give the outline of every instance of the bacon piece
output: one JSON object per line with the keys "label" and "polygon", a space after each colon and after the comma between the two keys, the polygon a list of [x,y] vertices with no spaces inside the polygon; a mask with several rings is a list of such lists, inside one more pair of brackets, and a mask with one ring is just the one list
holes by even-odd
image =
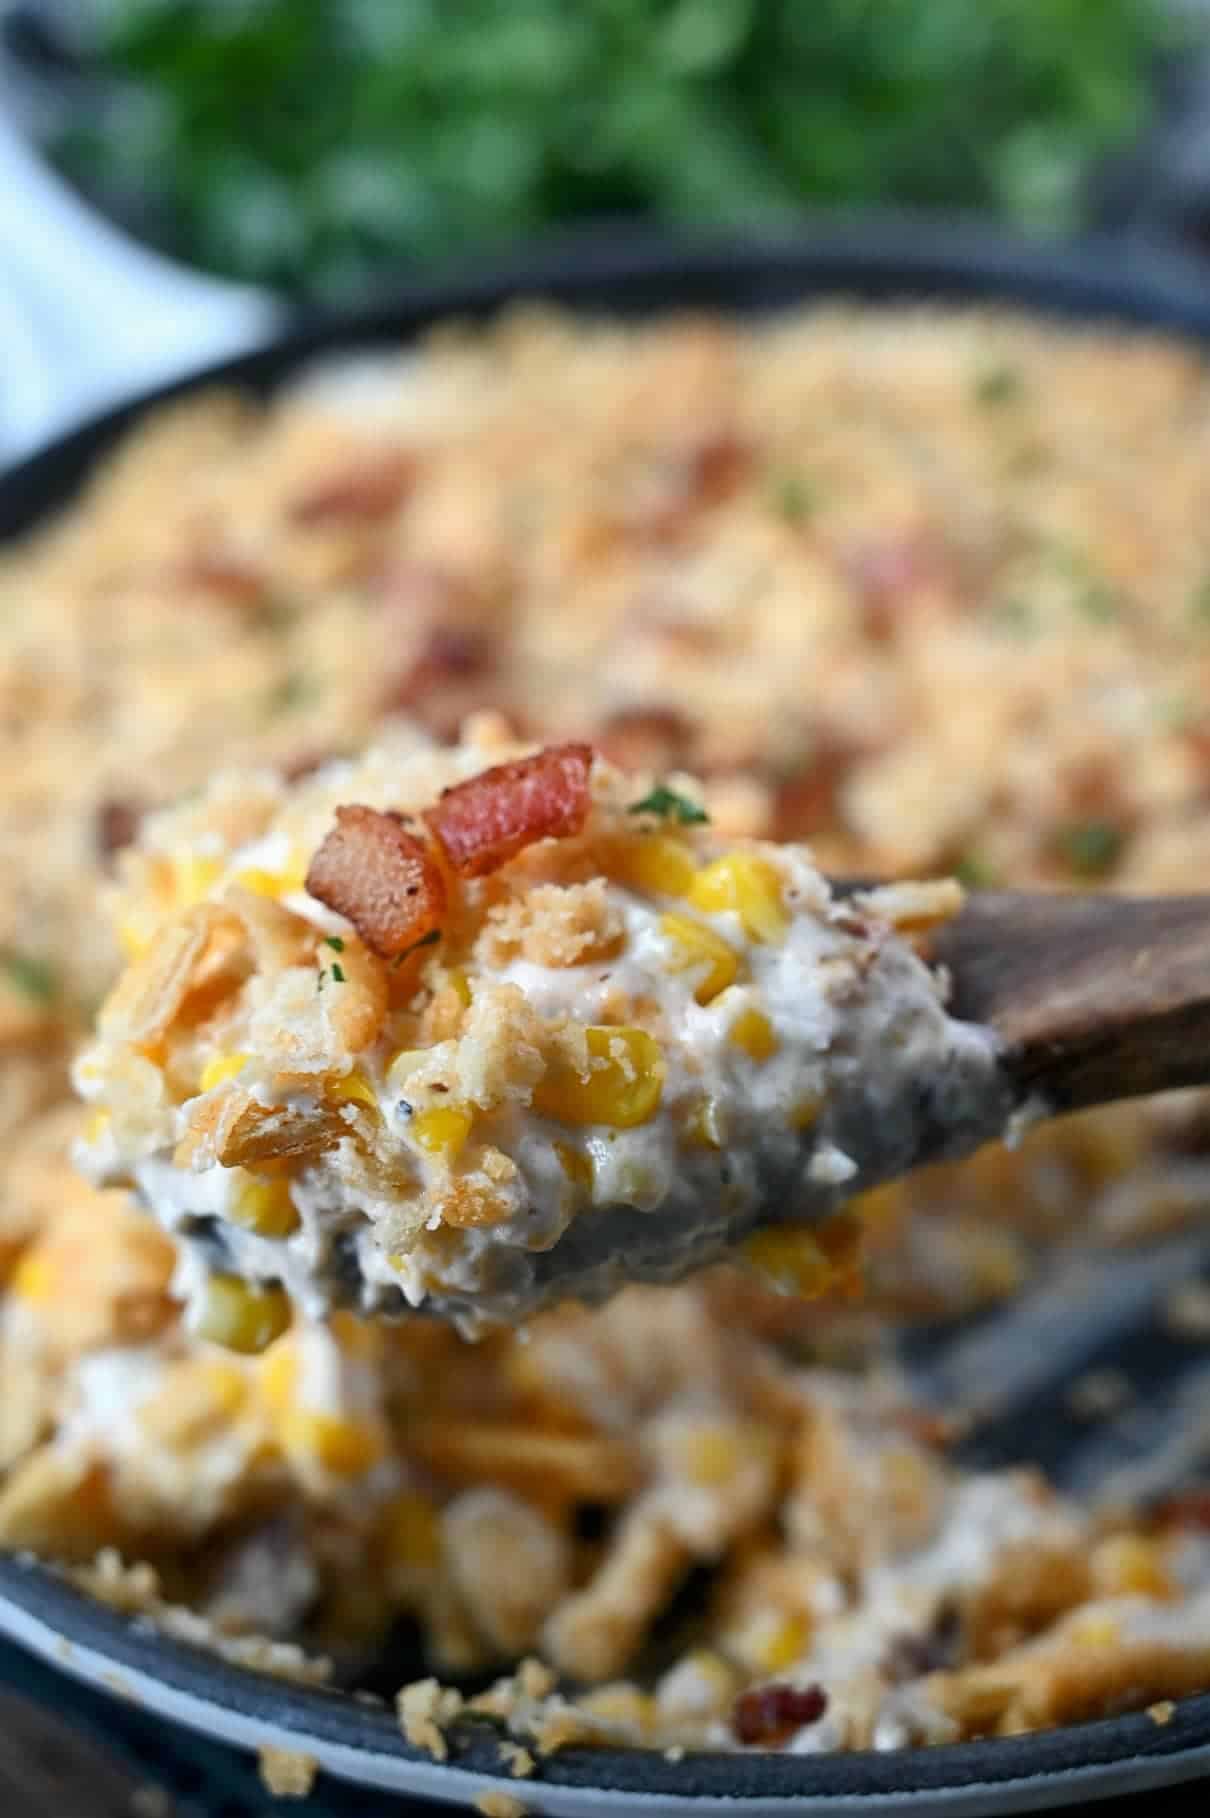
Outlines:
{"label": "bacon piece", "polygon": [[265,594],[266,578],[262,570],[216,546],[196,550],[184,564],[181,577],[185,585],[235,606],[251,606],[259,603]]}
{"label": "bacon piece", "polygon": [[815,1722],[824,1715],[828,1703],[827,1694],[821,1686],[814,1683],[800,1689],[787,1683],[774,1683],[745,1691],[736,1699],[732,1713],[732,1728],[737,1739],[744,1744],[765,1743],[785,1739],[798,1728]]}
{"label": "bacon piece", "polygon": [[102,859],[110,859],[119,851],[131,844],[137,835],[143,814],[143,805],[129,798],[113,797],[102,800],[96,808],[95,829],[97,849]]}
{"label": "bacon piece", "polygon": [[482,876],[500,867],[527,846],[546,837],[560,838],[578,832],[586,820],[590,799],[588,781],[593,753],[588,745],[572,743],[545,748],[533,757],[497,766],[444,791],[437,805],[424,815],[455,871],[463,877]]}
{"label": "bacon piece", "polygon": [[751,451],[743,441],[723,430],[653,458],[623,514],[624,527],[633,535],[658,542],[677,539],[700,514],[725,502],[740,487],[751,464]]}
{"label": "bacon piece", "polygon": [[845,552],[842,565],[857,594],[863,630],[873,643],[889,643],[909,618],[912,608],[931,592],[953,586],[952,560],[934,535],[924,529],[856,543]]}
{"label": "bacon piece", "polygon": [[416,458],[405,450],[386,450],[353,457],[342,467],[328,474],[290,503],[287,515],[292,522],[301,526],[371,523],[390,517],[406,495],[416,474]]}
{"label": "bacon piece", "polygon": [[336,826],[327,834],[312,859],[305,882],[308,893],[350,921],[372,951],[387,960],[401,954],[439,927],[447,902],[444,878],[430,849],[405,826],[401,816],[354,804],[336,808]]}

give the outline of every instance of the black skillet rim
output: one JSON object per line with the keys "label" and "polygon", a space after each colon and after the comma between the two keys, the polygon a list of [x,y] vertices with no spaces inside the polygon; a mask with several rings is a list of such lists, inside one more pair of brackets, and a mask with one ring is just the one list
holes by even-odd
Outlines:
{"label": "black skillet rim", "polygon": [[[1210,272],[1166,245],[1106,237],[1061,245],[1021,241],[978,222],[897,216],[820,221],[790,235],[683,241],[632,227],[576,234],[523,251],[488,268],[400,288],[392,297],[354,314],[306,319],[263,348],[162,387],[89,421],[0,476],[0,540],[20,534],[67,503],[95,460],[152,405],[217,382],[263,393],[323,354],[399,343],[444,317],[487,317],[515,298],[539,298],[604,315],[640,316],[682,309],[764,312],[818,298],[1000,302],[1033,308],[1046,315],[1175,332],[1210,342]],[[807,1757],[772,1754],[690,1754],[676,1763],[653,1751],[597,1748],[561,1751],[542,1765],[547,1785],[617,1794],[758,1801],[872,1798],[1037,1781],[1210,1748],[1210,1692],[1180,1701],[1167,1724],[1134,1713],[1022,1736],[904,1751]],[[64,1660],[74,1644],[195,1699],[317,1743],[419,1763],[430,1759],[405,1741],[392,1714],[337,1692],[276,1680],[150,1630],[146,1622],[119,1615],[34,1561],[0,1557],[0,1599],[62,1638]],[[470,1725],[451,1739],[451,1765],[482,1774],[500,1774],[494,1734]]]}

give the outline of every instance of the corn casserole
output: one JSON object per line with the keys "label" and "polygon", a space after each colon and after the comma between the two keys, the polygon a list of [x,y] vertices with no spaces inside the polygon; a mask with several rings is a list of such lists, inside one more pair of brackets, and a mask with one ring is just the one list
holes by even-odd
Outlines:
{"label": "corn casserole", "polygon": [[[108,1600],[276,1672],[356,1672],[398,1620],[418,1625],[434,1675],[400,1694],[404,1730],[437,1754],[464,1698],[443,1679],[502,1674],[471,1701],[511,1732],[518,1759],[579,1739],[810,1752],[1014,1732],[1164,1701],[1210,1686],[1210,1544],[1204,1495],[1110,1508],[1062,1497],[1032,1469],[972,1471],[948,1457],[945,1411],[911,1405],[882,1345],[895,1324],[1011,1294],[1054,1257],[1203,1223],[1210,1190],[1205,1098],[1196,1094],[1084,1116],[866,1196],[847,1217],[761,1243],[745,1262],[679,1285],[634,1286],[597,1310],[566,1304],[472,1344],[436,1321],[313,1317],[227,1298],[214,1344],[183,1319],[176,1243],[116,1185],[82,1180],[72,1148],[103,1161],[116,1135],[69,1094],[70,1058],[124,963],[138,967],[166,927],[208,918],[227,859],[242,852],[238,927],[270,951],[302,878],[288,840],[249,855],[281,803],[391,805],[346,767],[367,744],[440,769],[457,739],[492,756],[586,740],[610,763],[660,779],[699,774],[718,858],[765,839],[804,841],[825,873],[1160,890],[1198,888],[1210,850],[1210,389],[1199,352],[1161,336],[1067,329],[1006,313],[831,307],[746,325],[686,316],[632,328],[529,311],[432,335],[418,351],[313,372],[268,405],[212,394],[159,411],[104,460],[80,500],[0,564],[0,857],[0,1114],[8,1162],[0,1181],[0,1543],[55,1561]],[[180,1104],[237,1086],[243,1030],[221,1045],[171,1040],[144,1064],[149,1105],[168,1064]],[[274,1244],[297,1211],[276,1160],[246,1154],[247,1227]],[[353,968],[316,928],[307,987],[328,1016]],[[436,942],[429,1046],[469,1010]],[[859,1284],[852,1226],[868,1232]]]}

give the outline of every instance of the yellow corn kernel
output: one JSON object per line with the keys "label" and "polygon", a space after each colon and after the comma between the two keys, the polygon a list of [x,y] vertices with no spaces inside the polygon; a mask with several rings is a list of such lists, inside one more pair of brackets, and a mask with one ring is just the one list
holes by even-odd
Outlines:
{"label": "yellow corn kernel", "polygon": [[728,1032],[729,1040],[757,1062],[763,1062],[777,1052],[780,1045],[778,1038],[767,1016],[756,1008],[748,1008],[741,1013]]}
{"label": "yellow corn kernel", "polygon": [[796,1101],[791,1108],[788,1119],[789,1127],[797,1132],[805,1132],[813,1128],[817,1122],[824,1105],[824,1099],[816,1094],[808,1094]]}
{"label": "yellow corn kernel", "polygon": [[661,931],[673,942],[676,952],[672,970],[681,971],[702,967],[706,968],[694,992],[695,1000],[702,1005],[708,1004],[736,979],[739,969],[739,958],[729,944],[712,929],[690,917],[669,911],[661,917]]}
{"label": "yellow corn kernel", "polygon": [[753,854],[737,851],[715,861],[697,874],[689,891],[689,899],[698,908],[711,913],[730,912],[736,913],[750,939],[771,944],[784,936],[789,923],[782,902],[780,877],[769,862]]}
{"label": "yellow corn kernel", "polygon": [[215,1055],[204,1067],[199,1082],[199,1091],[205,1093],[236,1076],[245,1066],[249,1058],[248,1054],[243,1052]]}
{"label": "yellow corn kernel", "polygon": [[773,1227],[753,1233],[743,1244],[742,1253],[746,1261],[778,1288],[804,1298],[813,1298],[825,1292],[838,1275],[837,1267],[810,1232],[793,1227]]}
{"label": "yellow corn kernel", "polygon": [[534,1090],[533,1103],[540,1114],[574,1125],[599,1124],[622,1129],[642,1124],[652,1118],[662,1098],[665,1069],[659,1045],[647,1031],[637,1027],[590,1027],[585,1029],[586,1044],[592,1066],[587,1078],[582,1078],[570,1064],[561,1060],[551,1065]]}
{"label": "yellow corn kernel", "polygon": [[440,1155],[451,1161],[455,1159],[465,1144],[473,1124],[473,1113],[467,1108],[456,1105],[439,1105],[418,1113],[412,1120],[409,1127],[410,1133],[416,1142],[430,1154]]}
{"label": "yellow corn kernel", "polygon": [[35,1247],[26,1251],[15,1268],[9,1282],[9,1291],[18,1298],[32,1305],[45,1305],[56,1298],[62,1287],[58,1271],[47,1253]]}
{"label": "yellow corn kernel", "polygon": [[383,1540],[391,1563],[426,1569],[437,1567],[441,1554],[441,1540],[437,1510],[428,1498],[416,1492],[404,1491],[394,1498],[384,1511]]}
{"label": "yellow corn kernel", "polygon": [[298,858],[292,858],[284,867],[276,871],[258,867],[248,867],[237,873],[232,881],[255,894],[276,899],[290,892],[301,890],[304,886],[306,867]]}
{"label": "yellow corn kernel", "polygon": [[295,1398],[299,1369],[296,1343],[293,1335],[287,1335],[268,1349],[259,1366],[259,1391],[267,1408],[274,1416],[283,1416],[290,1408]]}
{"label": "yellow corn kernel", "polygon": [[117,925],[118,941],[126,958],[133,961],[141,958],[150,945],[158,925],[158,917],[144,909],[133,910],[121,918]]}
{"label": "yellow corn kernel", "polygon": [[232,1275],[215,1274],[209,1277],[197,1326],[198,1335],[211,1342],[243,1354],[254,1354],[264,1350],[289,1326],[290,1304],[284,1288],[277,1284],[252,1284]]}
{"label": "yellow corn kernel", "polygon": [[1088,1614],[1077,1617],[1065,1631],[1066,1636],[1074,1646],[1080,1649],[1114,1649],[1120,1644],[1121,1630],[1119,1623],[1113,1616],[1094,1610]]}
{"label": "yellow corn kernel", "polygon": [[602,1723],[615,1724],[643,1735],[651,1729],[655,1719],[655,1706],[651,1695],[625,1681],[600,1687],[581,1696],[577,1701],[580,1711]]}
{"label": "yellow corn kernel", "polygon": [[96,1110],[91,1112],[85,1121],[84,1130],[85,1140],[91,1143],[98,1142],[109,1127],[111,1120],[111,1114],[104,1110]]}
{"label": "yellow corn kernel", "polygon": [[690,1146],[720,1151],[726,1143],[726,1125],[723,1110],[718,1100],[712,1097],[701,1099],[693,1108],[686,1121],[685,1137]]}
{"label": "yellow corn kernel", "polygon": [[666,835],[636,836],[618,849],[609,865],[622,882],[650,895],[686,896],[693,882],[695,870],[690,852],[684,844]]}
{"label": "yellow corn kernel", "polygon": [[801,1614],[769,1615],[753,1627],[754,1631],[745,1637],[745,1654],[766,1673],[776,1673],[786,1670],[803,1656],[810,1639],[810,1625]]}
{"label": "yellow corn kernel", "polygon": [[1122,1534],[1107,1537],[1094,1547],[1091,1559],[1093,1580],[1098,1592],[1104,1595],[1139,1594],[1164,1598],[1174,1595],[1174,1585],[1165,1567],[1162,1552],[1156,1542],[1140,1535]]}
{"label": "yellow corn kernel", "polygon": [[288,1454],[317,1463],[326,1472],[334,1476],[351,1477],[363,1475],[384,1456],[386,1440],[380,1425],[368,1421],[296,1409],[287,1413],[281,1422],[278,1436],[283,1450]]}
{"label": "yellow corn kernel", "polygon": [[283,1178],[249,1176],[233,1193],[229,1214],[233,1222],[260,1235],[271,1238],[282,1238],[296,1230],[301,1220],[292,1199],[288,1182]]}
{"label": "yellow corn kernel", "polygon": [[673,1670],[679,1680],[684,1672],[691,1671],[697,1683],[694,1699],[694,1709],[698,1709],[697,1696],[699,1689],[704,1703],[708,1698],[710,1709],[721,1711],[730,1707],[738,1688],[738,1678],[734,1667],[718,1653],[706,1648],[698,1648],[690,1651],[679,1660]]}
{"label": "yellow corn kernel", "polygon": [[465,970],[459,966],[448,971],[446,982],[458,998],[464,1008],[468,1008],[472,1000],[472,994],[470,984]]}
{"label": "yellow corn kernel", "polygon": [[553,1145],[562,1168],[569,1181],[587,1191],[591,1192],[594,1182],[594,1170],[591,1157],[569,1144],[558,1142]]}
{"label": "yellow corn kernel", "polygon": [[742,1462],[743,1454],[737,1432],[731,1427],[707,1428],[691,1435],[686,1451],[685,1464],[688,1477],[696,1487],[716,1487],[730,1482],[736,1475]]}
{"label": "yellow corn kernel", "polygon": [[172,894],[175,905],[179,908],[190,907],[202,901],[221,874],[222,866],[219,860],[186,851],[174,858],[172,869]]}
{"label": "yellow corn kernel", "polygon": [[328,1097],[339,1102],[355,1102],[363,1104],[376,1113],[379,1109],[378,1098],[371,1083],[363,1071],[355,1068],[345,1075],[328,1081],[326,1090]]}

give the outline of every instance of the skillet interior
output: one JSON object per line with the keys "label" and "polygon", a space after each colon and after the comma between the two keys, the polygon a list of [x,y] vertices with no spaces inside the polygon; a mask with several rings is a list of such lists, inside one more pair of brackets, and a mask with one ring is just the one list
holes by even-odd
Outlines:
{"label": "skillet interior", "polygon": [[[686,307],[749,313],[839,294],[868,299],[1003,299],[1056,315],[1166,328],[1210,340],[1210,288],[1203,272],[1178,256],[1149,248],[1137,257],[1121,242],[1097,241],[1062,249],[1023,245],[971,224],[939,224],[896,218],[827,228],[786,241],[676,245],[663,238],[598,233],[538,250],[494,271],[411,289],[357,316],[305,322],[281,342],[143,398],[83,427],[0,479],[0,536],[16,535],[66,503],[98,457],[154,402],[214,381],[269,392],[314,357],[347,348],[398,344],[443,316],[488,316],[511,298],[539,296],[570,307],[629,316]],[[695,1756],[676,1763],[639,1751],[568,1751],[545,1766],[542,1780],[560,1810],[591,1793],[653,1797],[662,1808],[678,1800],[740,1799],[770,1809],[812,1798],[835,1808],[894,1795],[934,1802],[946,1792],[980,1793],[978,1810],[1053,1803],[1070,1793],[1128,1789],[1137,1773],[1155,1782],[1195,1776],[1210,1758],[1210,1694],[1186,1701],[1162,1729],[1140,1714],[1022,1737],[886,1755],[867,1753],[816,1759],[777,1755]],[[285,1731],[323,1758],[335,1749],[347,1776],[387,1785],[368,1757],[395,1763],[415,1789],[465,1798],[466,1782],[447,1770],[406,1768],[425,1759],[405,1744],[391,1716],[331,1693],[296,1688],[233,1668],[177,1642],[150,1635],[81,1597],[38,1566],[0,1559],[0,1627],[88,1677],[99,1676],[85,1655],[103,1656],[117,1672],[160,1683],[172,1694],[158,1708],[219,1733]],[[491,1739],[469,1735],[455,1752],[455,1762],[480,1776],[499,1772]],[[1027,1433],[1032,1421],[1027,1407],[1013,1411]]]}

